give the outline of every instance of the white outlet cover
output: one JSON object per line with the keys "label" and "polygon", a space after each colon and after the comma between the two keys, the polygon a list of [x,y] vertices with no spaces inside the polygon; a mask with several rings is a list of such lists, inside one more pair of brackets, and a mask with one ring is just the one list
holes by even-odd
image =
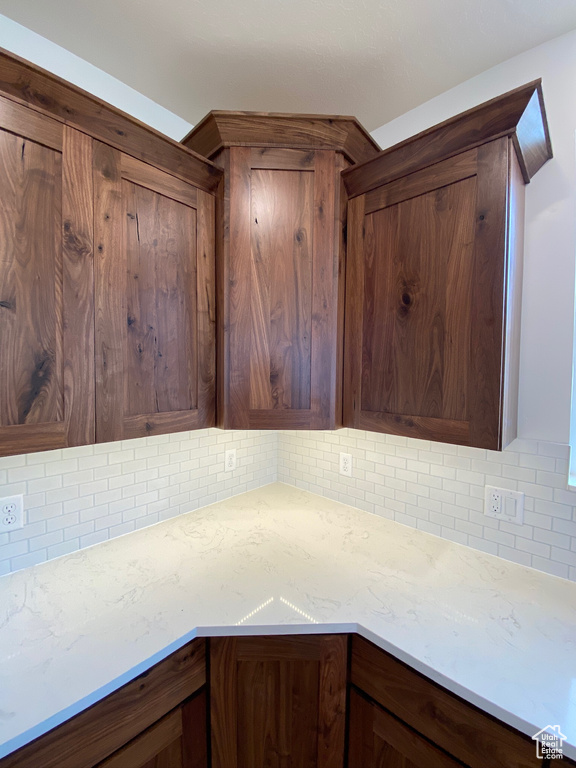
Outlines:
{"label": "white outlet cover", "polygon": [[24,525],[23,495],[17,495],[15,496],[5,497],[0,499],[0,532],[9,532],[15,530],[22,529]]}
{"label": "white outlet cover", "polygon": [[341,452],[339,459],[339,472],[341,475],[351,477],[352,475],[352,455],[350,454]]}
{"label": "white outlet cover", "polygon": [[236,449],[230,449],[225,451],[225,471],[233,471],[236,467]]}
{"label": "white outlet cover", "polygon": [[485,502],[484,511],[485,515],[502,521],[519,525],[523,525],[524,498],[524,494],[520,492],[489,486],[485,486]]}

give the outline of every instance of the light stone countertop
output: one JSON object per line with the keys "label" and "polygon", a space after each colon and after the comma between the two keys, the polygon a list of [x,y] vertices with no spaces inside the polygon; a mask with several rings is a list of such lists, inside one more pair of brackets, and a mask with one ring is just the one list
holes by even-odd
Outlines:
{"label": "light stone countertop", "polygon": [[0,758],[110,693],[196,636],[345,632],[355,631],[461,696],[530,736],[545,726],[558,724],[568,739],[563,753],[576,758],[576,584],[506,561],[280,483],[276,483],[70,555],[0,578]]}

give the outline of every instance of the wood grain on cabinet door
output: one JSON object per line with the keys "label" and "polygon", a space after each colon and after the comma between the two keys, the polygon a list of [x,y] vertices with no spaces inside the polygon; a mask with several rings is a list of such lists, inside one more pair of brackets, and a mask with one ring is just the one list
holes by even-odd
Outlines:
{"label": "wood grain on cabinet door", "polygon": [[0,97],[0,364],[0,455],[51,449],[93,442],[94,429],[93,338],[93,266],[91,162],[92,140],[77,131]]}
{"label": "wood grain on cabinet door", "polygon": [[164,717],[101,763],[96,768],[207,768],[206,694],[203,690]]}
{"label": "wood grain on cabinet door", "polygon": [[95,202],[95,237],[97,245],[96,312],[97,440],[101,442],[212,426],[214,418],[214,199],[209,194],[103,144],[96,144],[94,168]]}
{"label": "wood grain on cabinet door", "polygon": [[328,428],[336,422],[336,397],[338,271],[338,241],[335,235],[336,190],[336,163],[334,151],[236,147],[229,150],[229,234],[224,233],[224,247],[229,262],[223,312],[227,319],[229,352],[227,358],[229,395],[224,397],[228,407],[222,425],[235,428]]}
{"label": "wood grain on cabinet door", "polygon": [[213,768],[263,768],[267,766],[298,768],[336,768],[343,765],[346,680],[347,637],[342,635],[281,638],[277,637],[215,638],[210,641],[212,762]]}
{"label": "wood grain on cabinet door", "polygon": [[351,202],[345,372],[346,425],[421,438],[496,449],[500,447],[503,327],[505,267],[506,198],[508,139],[501,139],[364,194]]}
{"label": "wood grain on cabinet door", "polygon": [[349,702],[349,733],[348,768],[462,768],[464,764],[456,760],[384,710],[362,696],[352,687]]}

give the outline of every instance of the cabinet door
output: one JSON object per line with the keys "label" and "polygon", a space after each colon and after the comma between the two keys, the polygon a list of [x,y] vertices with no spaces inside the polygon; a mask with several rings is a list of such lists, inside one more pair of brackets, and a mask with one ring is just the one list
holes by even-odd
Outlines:
{"label": "cabinet door", "polygon": [[0,97],[0,455],[52,449],[93,442],[94,428],[92,187],[91,178],[92,140],[79,132],[30,109]]}
{"label": "cabinet door", "polygon": [[343,766],[346,681],[347,638],[343,635],[328,636],[251,638],[247,637],[210,639],[212,768],[289,768],[336,768]]}
{"label": "cabinet door", "polygon": [[96,440],[101,442],[212,426],[214,418],[214,197],[168,174],[96,141],[94,162],[96,270],[95,278],[96,314]]}
{"label": "cabinet door", "polygon": [[203,690],[199,695],[177,708],[101,763],[97,768],[207,768],[206,697]]}
{"label": "cabinet door", "polygon": [[359,694],[355,689],[351,689],[349,703],[349,731],[348,768],[462,768],[463,764],[453,758],[387,712]]}
{"label": "cabinet door", "polygon": [[353,199],[349,205],[345,362],[344,422],[348,426],[401,435],[493,449],[501,448],[503,388],[503,338],[506,289],[507,229],[508,138],[486,144],[379,187]]}
{"label": "cabinet door", "polygon": [[337,359],[339,261],[336,229],[339,224],[340,209],[337,200],[340,191],[339,174],[341,162],[333,151],[307,151],[294,149],[234,147],[228,151],[227,209],[230,224],[224,229],[223,260],[223,363],[222,426],[242,429],[329,428],[342,421],[338,414]]}

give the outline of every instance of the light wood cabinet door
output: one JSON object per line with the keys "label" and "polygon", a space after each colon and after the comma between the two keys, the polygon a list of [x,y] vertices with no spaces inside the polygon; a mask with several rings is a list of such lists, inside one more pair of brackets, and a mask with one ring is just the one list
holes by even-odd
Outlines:
{"label": "light wood cabinet door", "polygon": [[100,442],[201,428],[213,425],[215,404],[214,199],[210,194],[102,143],[95,142],[94,163],[95,243],[96,439]]}
{"label": "light wood cabinet door", "polygon": [[0,456],[91,443],[94,437],[94,382],[92,192],[91,174],[92,140],[83,134],[29,108],[0,96]]}
{"label": "light wood cabinet door", "polygon": [[347,639],[345,635],[327,636],[214,638],[210,640],[210,667],[212,768],[342,768],[344,763]]}

